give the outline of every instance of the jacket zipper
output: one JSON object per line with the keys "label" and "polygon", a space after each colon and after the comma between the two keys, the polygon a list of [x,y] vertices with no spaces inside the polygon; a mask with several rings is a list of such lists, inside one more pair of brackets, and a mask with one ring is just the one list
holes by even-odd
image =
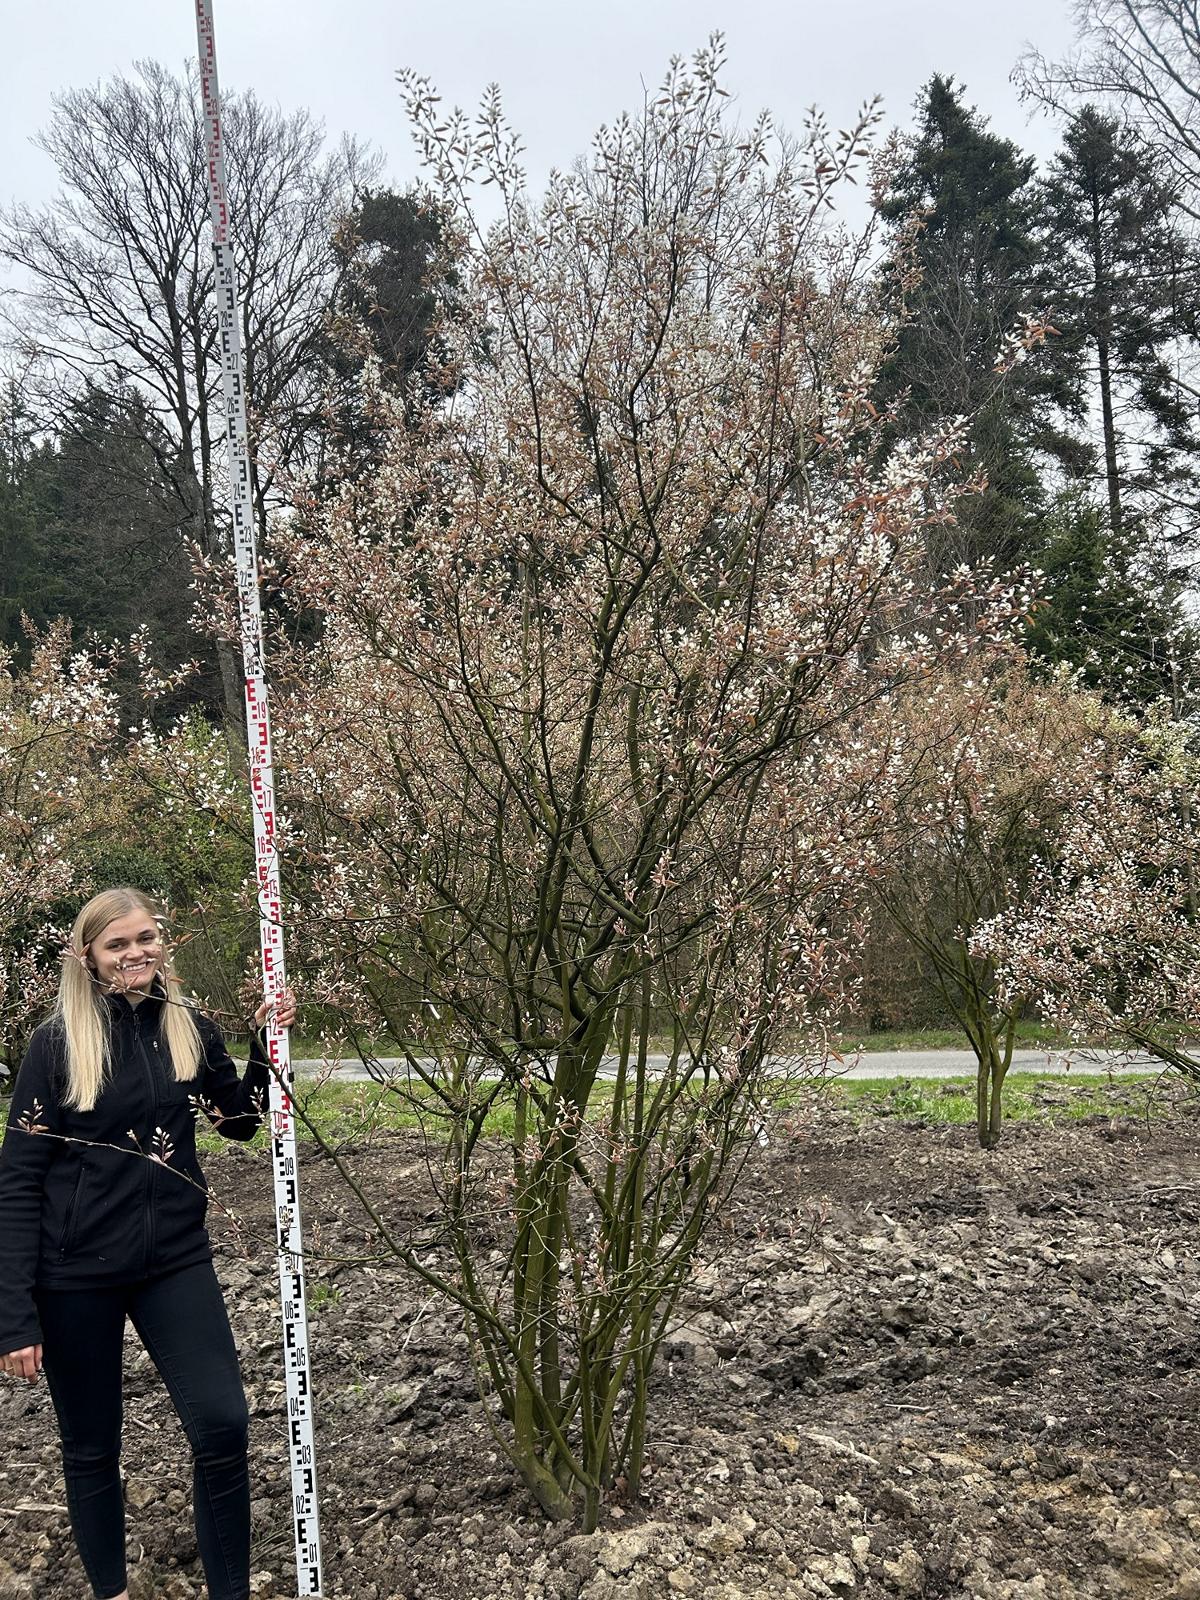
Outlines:
{"label": "jacket zipper", "polygon": [[65,1259],[70,1245],[74,1220],[84,1179],[85,1170],[81,1164],[72,1195],[65,1214],[63,1227],[60,1239],[59,1252],[60,1260]]}
{"label": "jacket zipper", "polygon": [[[153,1202],[153,1182],[154,1176],[152,1160],[147,1155],[143,1157],[145,1169],[143,1179],[143,1243],[145,1255],[145,1270],[148,1274],[152,1269],[156,1242],[155,1237],[155,1220]],[[153,1067],[144,1041],[140,1018],[135,1011],[133,1018],[136,1042],[149,1090],[150,1138],[153,1139],[160,1097]]]}

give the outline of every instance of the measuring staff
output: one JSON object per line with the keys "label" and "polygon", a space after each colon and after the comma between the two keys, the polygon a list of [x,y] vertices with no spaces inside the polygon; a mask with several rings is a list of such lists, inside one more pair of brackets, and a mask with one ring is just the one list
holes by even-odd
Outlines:
{"label": "measuring staff", "polygon": [[[268,997],[278,999],[286,988],[273,766],[259,592],[237,276],[232,247],[211,0],[196,0],[199,71],[207,136],[218,327],[226,421],[227,461],[244,669],[250,792],[255,844],[263,986]],[[271,1127],[293,1513],[293,1528],[299,1596],[319,1596],[322,1584],[316,1472],[291,1069],[288,1031],[275,1014],[267,1029],[267,1048],[271,1066]]]}

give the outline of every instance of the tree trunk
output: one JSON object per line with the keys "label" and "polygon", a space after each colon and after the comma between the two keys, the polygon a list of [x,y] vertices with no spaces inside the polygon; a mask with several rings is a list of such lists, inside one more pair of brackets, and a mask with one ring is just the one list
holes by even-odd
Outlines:
{"label": "tree trunk", "polygon": [[1103,256],[1099,195],[1092,192],[1092,250],[1094,282],[1096,297],[1096,334],[1106,480],[1111,531],[1114,541],[1119,541],[1122,535],[1123,519],[1113,404],[1110,349],[1111,317],[1110,297]]}

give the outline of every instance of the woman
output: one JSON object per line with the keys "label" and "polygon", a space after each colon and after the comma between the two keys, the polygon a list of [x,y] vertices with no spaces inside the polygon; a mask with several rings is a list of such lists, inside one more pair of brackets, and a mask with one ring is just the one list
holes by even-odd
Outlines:
{"label": "woman", "polygon": [[[0,1369],[33,1382],[44,1367],[60,1428],[68,1505],[81,1558],[98,1600],[127,1600],[124,1513],[119,1464],[122,1411],[122,1343],[128,1315],[166,1385],[192,1446],[197,1539],[211,1600],[245,1600],[249,1593],[250,1527],[246,1404],[233,1342],[204,1224],[208,1192],[196,1156],[195,1117],[202,1111],[227,1138],[250,1139],[268,1103],[269,1069],[260,1039],[252,1039],[250,1063],[240,1081],[217,1025],[182,1000],[153,901],[137,890],[122,887],[97,895],[82,908],[75,923],[53,1014],[35,1032],[18,1077],[0,1161]],[[295,1004],[289,994],[277,1007],[280,1024],[291,1025]],[[269,1009],[263,1004],[254,1021],[261,1028]]]}

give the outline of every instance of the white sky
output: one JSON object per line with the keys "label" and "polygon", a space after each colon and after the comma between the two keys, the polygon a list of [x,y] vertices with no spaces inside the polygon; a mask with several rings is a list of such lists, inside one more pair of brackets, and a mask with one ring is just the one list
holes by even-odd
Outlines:
{"label": "white sky", "polygon": [[[396,68],[409,65],[433,79],[447,103],[473,109],[488,82],[500,83],[508,116],[522,136],[532,183],[584,150],[597,125],[640,103],[643,82],[656,87],[672,53],[690,54],[717,27],[727,35],[727,82],[746,121],[765,104],[786,127],[799,128],[805,108],[817,102],[840,127],[871,94],[883,94],[888,121],[907,125],[918,88],[935,71],[956,75],[996,130],[1042,156],[1055,148],[1054,130],[1040,117],[1029,122],[1007,78],[1022,47],[1031,41],[1046,54],[1061,55],[1072,38],[1067,0],[862,0],[612,0],[584,7],[560,0],[443,0],[440,5],[399,0],[214,0],[219,69],[224,87],[246,88],[287,110],[306,105],[335,135],[345,130],[370,140],[385,152],[390,180],[402,186],[418,172],[393,79]],[[53,166],[28,140],[47,121],[53,92],[109,77],[147,56],[178,69],[196,51],[192,0],[0,0],[0,204],[48,199],[56,187]]]}

